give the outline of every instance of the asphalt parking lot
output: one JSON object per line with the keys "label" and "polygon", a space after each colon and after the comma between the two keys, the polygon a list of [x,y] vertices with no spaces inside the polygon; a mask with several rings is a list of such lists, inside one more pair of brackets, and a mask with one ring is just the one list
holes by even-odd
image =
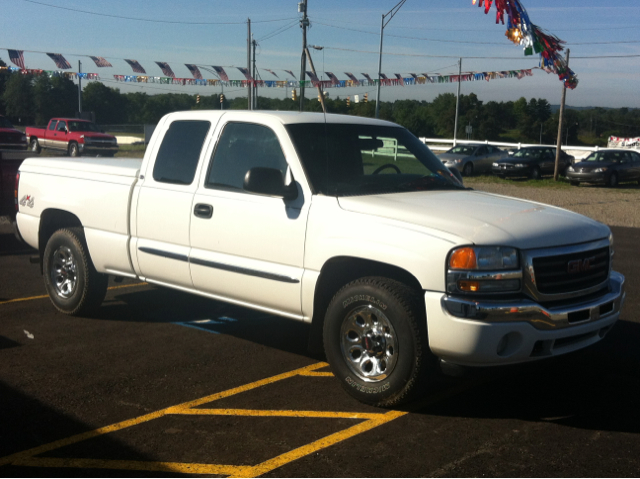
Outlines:
{"label": "asphalt parking lot", "polygon": [[56,312],[45,295],[38,267],[29,263],[30,249],[16,242],[7,225],[0,225],[0,475],[7,477],[61,476],[72,477],[102,476],[127,477],[174,476],[178,474],[241,477],[277,477],[518,476],[611,477],[638,476],[640,469],[640,292],[639,228],[613,227],[617,245],[613,267],[627,277],[627,299],[621,320],[603,341],[587,350],[556,360],[523,366],[469,372],[461,377],[442,376],[420,401],[402,410],[378,410],[352,400],[329,373],[323,358],[306,353],[306,325],[138,282],[113,283],[99,314],[89,318],[71,318]]}

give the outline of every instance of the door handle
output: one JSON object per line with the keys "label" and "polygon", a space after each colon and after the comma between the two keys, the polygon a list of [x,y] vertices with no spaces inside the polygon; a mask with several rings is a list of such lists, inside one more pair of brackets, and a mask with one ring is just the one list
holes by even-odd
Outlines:
{"label": "door handle", "polygon": [[195,208],[194,209],[194,214],[195,216],[200,218],[209,219],[212,217],[213,213],[213,208],[211,205],[205,204],[196,204]]}

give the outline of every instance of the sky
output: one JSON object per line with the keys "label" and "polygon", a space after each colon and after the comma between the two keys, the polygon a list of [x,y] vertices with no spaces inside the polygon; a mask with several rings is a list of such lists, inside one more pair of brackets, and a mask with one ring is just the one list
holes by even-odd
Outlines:
{"label": "sky", "polygon": [[[81,60],[83,72],[98,73],[102,82],[123,92],[217,94],[221,87],[123,83],[114,81],[113,75],[133,75],[124,58],[138,60],[150,76],[164,76],[154,61],[168,62],[178,78],[192,77],[184,63],[223,66],[231,79],[244,79],[236,67],[247,67],[247,19],[251,18],[253,35],[258,44],[256,60],[262,80],[292,79],[283,70],[291,70],[299,77],[302,39],[297,0],[244,0],[0,0],[0,58],[10,65],[7,49],[23,50],[27,68],[58,70],[45,52],[60,53],[71,63],[75,72]],[[564,40],[570,51],[570,64],[580,81],[577,89],[567,91],[567,104],[572,106],[625,107],[640,108],[640,29],[636,26],[640,13],[639,0],[563,0],[521,0],[534,24]],[[382,72],[392,77],[394,73],[457,74],[457,60],[462,57],[462,70],[481,72],[535,68],[539,64],[537,56],[525,57],[521,46],[512,44],[505,36],[506,27],[495,24],[495,6],[488,15],[469,0],[408,0],[384,29]],[[309,44],[325,47],[322,51],[310,50],[317,71],[334,72],[340,80],[347,78],[344,72],[377,76],[381,17],[395,6],[398,0],[308,0]],[[462,94],[476,93],[481,101],[514,101],[520,98],[545,98],[552,104],[559,104],[563,87],[557,76],[537,69],[532,77],[462,83]],[[439,94],[456,92],[457,84],[429,84],[425,85],[382,87],[381,101],[408,99],[431,101]],[[329,89],[331,98],[368,94],[375,99],[375,87]],[[259,95],[283,98],[290,95],[290,90],[260,88]],[[87,55],[104,56],[114,67],[98,69]],[[226,97],[246,96],[246,90],[226,87]],[[217,78],[201,68],[204,78]],[[279,79],[264,69],[274,70]]]}

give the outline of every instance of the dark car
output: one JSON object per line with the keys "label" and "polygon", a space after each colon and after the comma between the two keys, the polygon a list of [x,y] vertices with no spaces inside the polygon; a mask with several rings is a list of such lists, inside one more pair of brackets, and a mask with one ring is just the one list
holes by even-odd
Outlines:
{"label": "dark car", "polygon": [[3,116],[0,116],[0,149],[9,149],[26,150],[28,146],[26,134],[14,128],[11,122]]}
{"label": "dark car", "polygon": [[[499,160],[492,165],[492,172],[496,175],[502,177],[527,177],[533,179],[539,179],[544,175],[553,175],[555,170],[556,148],[550,147],[523,147],[518,150],[512,155],[505,159]],[[559,171],[563,175],[568,166],[572,164],[573,156],[567,154],[561,150],[559,162]]]}
{"label": "dark car", "polygon": [[577,186],[582,182],[597,183],[602,183],[615,188],[620,182],[637,181],[640,185],[640,154],[634,151],[622,150],[601,150],[591,153],[588,157],[568,168],[566,175],[572,185]]}
{"label": "dark car", "polygon": [[451,170],[456,169],[461,172],[464,176],[470,176],[476,173],[489,173],[493,162],[507,156],[505,152],[498,148],[490,145],[482,144],[468,144],[464,145],[459,145],[452,148],[444,153],[436,156]]}

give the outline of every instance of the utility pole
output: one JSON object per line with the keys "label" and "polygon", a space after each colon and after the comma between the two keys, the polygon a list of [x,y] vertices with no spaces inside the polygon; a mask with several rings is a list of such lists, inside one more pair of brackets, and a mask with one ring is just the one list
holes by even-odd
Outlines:
{"label": "utility pole", "polygon": [[[319,84],[318,82],[317,87],[319,97],[323,111],[326,115],[326,108],[324,98],[324,94],[322,90],[320,82]],[[306,55],[307,54],[309,61],[310,67],[313,73],[317,76],[314,65],[313,64],[312,58],[307,48],[305,51]]]}
{"label": "utility pole", "polygon": [[[404,4],[407,0],[402,0],[397,4],[387,13],[382,15],[380,35],[379,61],[378,64],[378,81],[376,93],[376,99],[375,118],[379,118],[380,91],[381,89],[381,68],[382,58],[383,36],[383,32],[386,25],[388,24],[398,11]],[[389,17],[387,21],[385,22],[385,17]]]}
{"label": "utility pole", "polygon": [[[251,21],[248,17],[247,24],[248,29],[247,44],[247,71],[251,71],[251,37],[252,39],[251,30]],[[251,86],[248,90],[248,110],[252,110],[252,89]]]}
{"label": "utility pole", "polygon": [[[555,162],[554,177],[554,181],[558,181],[559,171],[559,162],[561,150],[562,137],[562,133],[564,114],[566,98],[566,86],[563,81],[561,105],[559,116],[559,122],[557,140],[556,155]],[[567,68],[569,67],[570,49],[567,49],[567,54],[566,58]]]}
{"label": "utility pole", "polygon": [[458,86],[457,91],[456,112],[455,116],[454,129],[454,146],[456,146],[457,134],[458,127],[459,107],[461,88],[461,84],[462,58],[459,58],[458,66],[459,66]]}
{"label": "utility pole", "polygon": [[[81,76],[78,76],[78,110],[81,115],[82,112],[82,91],[81,80]],[[78,61],[78,72],[80,75],[81,71],[81,61]]]}
{"label": "utility pole", "polygon": [[304,110],[304,103],[305,87],[304,85],[305,79],[307,43],[307,30],[309,23],[307,15],[307,0],[302,0],[298,5],[298,12],[304,14],[300,24],[303,31],[303,37],[301,61],[300,85],[299,108],[300,113]]}
{"label": "utility pole", "polygon": [[251,86],[253,90],[253,110],[257,109],[258,99],[257,75],[256,60],[256,51],[257,43],[254,38],[252,42],[253,48],[253,64],[252,77],[254,80]]}

